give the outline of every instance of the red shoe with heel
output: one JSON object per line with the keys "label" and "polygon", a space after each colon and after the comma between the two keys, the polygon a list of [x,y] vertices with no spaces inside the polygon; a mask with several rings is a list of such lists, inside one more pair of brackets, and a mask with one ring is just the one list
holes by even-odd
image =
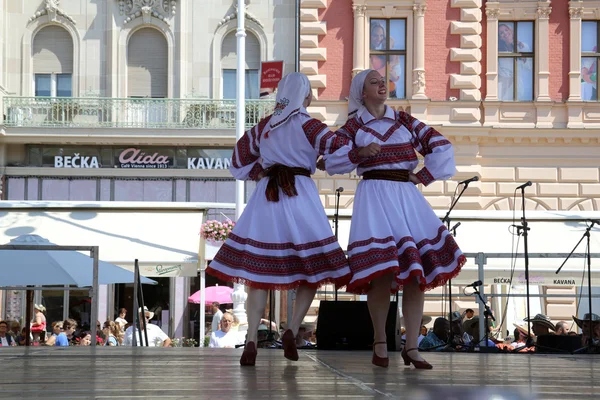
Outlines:
{"label": "red shoe with heel", "polygon": [[254,366],[257,354],[256,344],[253,342],[248,342],[246,344],[240,360],[240,365],[245,366]]}
{"label": "red shoe with heel", "polygon": [[282,337],[282,342],[284,353],[284,357],[290,360],[294,361],[298,361],[299,358],[296,345],[296,340],[294,335],[290,329],[287,329]]}
{"label": "red shoe with heel", "polygon": [[409,349],[404,348],[402,351],[401,355],[403,359],[406,366],[408,366],[412,363],[415,367],[417,369],[431,369],[434,367],[426,361],[425,360],[421,361],[415,360],[411,358],[408,354],[408,352],[413,351],[418,351],[418,349],[417,348],[413,348]]}
{"label": "red shoe with heel", "polygon": [[384,344],[387,346],[387,342],[374,342],[373,345],[373,349],[372,364],[384,368],[388,368],[389,362],[389,357],[378,357],[375,351],[375,346],[378,344]]}

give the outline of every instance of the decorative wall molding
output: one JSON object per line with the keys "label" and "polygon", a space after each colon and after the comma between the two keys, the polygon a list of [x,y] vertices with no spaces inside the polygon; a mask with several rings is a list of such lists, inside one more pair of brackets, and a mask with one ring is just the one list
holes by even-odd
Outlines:
{"label": "decorative wall molding", "polygon": [[157,18],[168,24],[168,20],[172,18],[176,13],[177,0],[118,0],[120,15],[126,15],[124,22],[125,25],[137,18],[143,18],[145,23],[149,23],[152,17]]}
{"label": "decorative wall molding", "polygon": [[[238,9],[237,0],[233,0],[233,7],[230,13],[228,14],[219,22],[218,27],[220,27],[225,24],[232,20],[237,19],[238,13]],[[265,26],[254,16],[246,10],[245,13],[245,19],[253,22],[262,28]],[[248,6],[247,1],[245,7],[246,9]]]}
{"label": "decorative wall molding", "polygon": [[[481,95],[481,41],[476,38],[480,37],[482,29],[481,24],[482,18],[481,1],[461,1],[455,0],[452,4],[452,8],[460,8],[460,21],[451,21],[451,34],[460,35],[460,48],[451,48],[451,61],[460,62],[460,74],[451,74],[449,87],[460,90],[460,100],[467,101],[481,101]],[[462,123],[478,123],[482,117],[479,108],[460,105],[452,109],[451,120]]]}
{"label": "decorative wall molding", "polygon": [[76,24],[75,20],[62,10],[59,6],[60,0],[45,0],[43,4],[42,8],[29,18],[29,22],[32,22],[37,19],[43,16],[48,15],[49,19],[53,21],[57,20],[58,15],[62,17],[71,23]]}
{"label": "decorative wall molding", "polygon": [[[314,98],[318,99],[318,88],[325,88],[327,84],[326,75],[319,73],[318,62],[327,60],[327,49],[319,47],[319,37],[327,34],[327,27],[325,21],[300,20],[300,46],[298,55],[299,59],[300,72],[306,74],[310,82]],[[301,0],[300,5],[300,12],[311,15],[315,14],[318,15],[319,10],[327,7],[327,1],[323,0]],[[362,5],[358,7],[352,6],[355,13],[359,13],[364,17],[366,10],[366,6]]]}

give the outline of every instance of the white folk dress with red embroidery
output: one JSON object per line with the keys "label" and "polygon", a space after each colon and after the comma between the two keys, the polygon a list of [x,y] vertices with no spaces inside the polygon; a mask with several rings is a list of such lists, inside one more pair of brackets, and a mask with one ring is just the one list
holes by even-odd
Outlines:
{"label": "white folk dress with red embroidery", "polygon": [[[414,183],[383,180],[361,180],[358,185],[354,201],[348,251],[350,267],[353,275],[346,291],[354,293],[366,293],[372,279],[390,272],[396,274],[391,292],[398,291],[407,280],[417,278],[423,291],[442,285],[450,278],[458,274],[466,260],[452,236],[433,211]],[[447,179],[456,174],[452,144],[435,130],[404,112],[396,112],[387,106],[384,117],[377,120],[364,108],[335,133],[348,142],[332,154],[325,157],[327,170],[331,175],[348,173],[356,168],[359,175],[371,170],[393,170],[402,169],[413,171],[418,165],[417,151],[424,157],[424,166],[416,175],[425,186],[436,180]],[[372,158],[360,159],[358,149],[374,142],[381,145],[381,152]]]}
{"label": "white folk dress with red embroidery", "polygon": [[[279,188],[279,202],[267,201],[265,193],[269,177],[260,180],[236,226],[207,269],[208,273],[221,279],[235,282],[262,289],[291,289],[303,285],[318,287],[326,283],[333,283],[339,286],[347,284],[351,275],[346,256],[334,236],[321,202],[316,185],[310,177],[296,175],[295,182],[298,196],[289,197]],[[321,122],[311,118],[303,108],[300,113],[291,116],[291,121],[269,134],[269,116],[244,134],[237,144],[233,154],[230,171],[237,180],[253,180],[264,170],[276,164],[307,169],[315,173],[317,156],[326,154],[340,139]]]}

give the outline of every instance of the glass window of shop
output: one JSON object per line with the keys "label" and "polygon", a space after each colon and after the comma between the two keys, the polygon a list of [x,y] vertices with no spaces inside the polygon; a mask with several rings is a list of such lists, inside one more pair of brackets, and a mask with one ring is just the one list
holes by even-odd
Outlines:
{"label": "glass window of shop", "polygon": [[[192,304],[188,304],[189,322],[190,326],[189,331],[193,338],[202,343],[199,339],[200,329],[200,312],[205,312],[205,335],[209,337],[212,330],[212,321],[213,313],[211,304],[205,305],[203,307],[199,304]],[[214,285],[234,287],[232,283],[220,280],[210,275],[206,274],[205,279],[205,287],[216,286]],[[190,296],[200,290],[200,280],[199,275],[190,279]],[[228,304],[224,303],[220,305],[222,311],[233,308],[233,303]],[[205,337],[204,341],[208,340]]]}
{"label": "glass window of shop", "polygon": [[[169,320],[170,278],[166,277],[151,277],[159,284],[155,285],[142,285],[144,305],[155,314],[151,322],[163,328],[164,332],[169,332]],[[131,323],[133,319],[134,308],[133,307],[134,300],[133,293],[133,284],[116,284],[114,288],[114,307],[112,319],[118,317],[119,310],[124,307],[127,311],[126,320]]]}

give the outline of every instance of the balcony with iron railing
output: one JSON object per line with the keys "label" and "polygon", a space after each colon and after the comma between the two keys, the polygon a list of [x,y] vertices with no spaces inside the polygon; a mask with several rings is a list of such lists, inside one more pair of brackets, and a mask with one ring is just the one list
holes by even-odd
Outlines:
{"label": "balcony with iron railing", "polygon": [[[136,128],[159,129],[234,129],[236,122],[236,100],[196,99],[115,98],[107,98],[33,97],[24,97],[4,96],[3,103],[4,127],[61,128]],[[274,100],[246,100],[246,113],[245,122],[246,128],[254,126],[263,118],[273,112]]]}

